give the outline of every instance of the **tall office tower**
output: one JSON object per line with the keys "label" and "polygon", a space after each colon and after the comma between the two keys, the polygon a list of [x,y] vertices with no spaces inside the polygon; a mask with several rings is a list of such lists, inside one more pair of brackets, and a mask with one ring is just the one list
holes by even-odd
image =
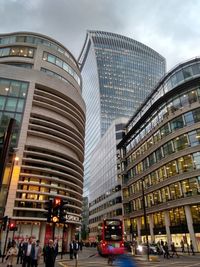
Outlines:
{"label": "tall office tower", "polygon": [[46,36],[34,33],[20,32],[9,34],[0,35],[0,117],[1,121],[0,134],[4,133],[11,117],[16,120],[13,137],[11,142],[18,160],[7,164],[0,196],[0,212],[11,219],[17,226],[18,231],[8,233],[13,237],[19,240],[31,236],[40,240],[42,244],[52,237],[52,224],[48,224],[44,215],[46,202],[57,197],[67,202],[65,206],[67,227],[63,229],[63,224],[57,224],[54,235],[60,245],[65,240],[65,247],[68,248],[67,243],[74,237],[76,230],[81,224],[83,181],[83,170],[85,123],[85,105],[81,93],[81,77],[78,65],[71,53],[60,43]]}
{"label": "tall office tower", "polygon": [[84,195],[88,197],[88,187],[90,179],[90,158],[92,150],[111,124],[113,120],[119,117],[131,117],[150,92],[155,85],[165,72],[166,64],[165,59],[159,54],[145,45],[134,40],[117,34],[99,31],[88,31],[84,45],[78,60],[81,67],[81,72],[83,79],[83,95],[86,105],[86,127],[85,150],[84,173]]}
{"label": "tall office tower", "polygon": [[115,218],[122,219],[122,201],[121,186],[121,182],[118,178],[117,173],[117,149],[116,151],[117,145],[124,135],[125,127],[129,119],[121,117],[114,120],[104,135],[98,143],[94,149],[91,155],[91,183],[89,183],[89,197],[90,201],[89,206],[89,227],[90,231],[89,236],[90,241],[96,242],[99,233],[99,228],[104,218]]}

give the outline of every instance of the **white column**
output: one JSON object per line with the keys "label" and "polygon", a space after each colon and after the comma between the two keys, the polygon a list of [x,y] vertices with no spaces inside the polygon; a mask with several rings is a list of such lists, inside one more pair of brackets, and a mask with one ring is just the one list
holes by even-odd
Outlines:
{"label": "white column", "polygon": [[141,242],[141,217],[137,217],[137,229],[138,241]]}
{"label": "white column", "polygon": [[197,244],[194,231],[193,225],[193,221],[192,217],[191,210],[190,206],[186,205],[185,207],[184,205],[185,212],[187,223],[188,228],[190,236],[190,241],[191,239],[194,247],[194,250],[197,251]]}
{"label": "white column", "polygon": [[149,217],[149,223],[150,231],[151,239],[151,243],[153,243],[155,241],[153,229],[154,227],[153,214],[150,214]]}
{"label": "white column", "polygon": [[164,210],[165,225],[167,237],[168,246],[169,245],[171,244],[171,240],[170,227],[170,223],[169,212],[167,209],[165,212]]}

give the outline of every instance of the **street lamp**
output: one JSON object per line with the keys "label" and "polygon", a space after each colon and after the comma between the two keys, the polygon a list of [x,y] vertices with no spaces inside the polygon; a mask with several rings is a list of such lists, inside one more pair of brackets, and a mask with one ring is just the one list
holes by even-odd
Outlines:
{"label": "street lamp", "polygon": [[145,202],[144,186],[144,180],[142,177],[141,181],[142,189],[142,198],[144,218],[145,233],[146,237],[147,251],[147,259],[149,262],[149,247],[148,236],[147,221],[146,209]]}

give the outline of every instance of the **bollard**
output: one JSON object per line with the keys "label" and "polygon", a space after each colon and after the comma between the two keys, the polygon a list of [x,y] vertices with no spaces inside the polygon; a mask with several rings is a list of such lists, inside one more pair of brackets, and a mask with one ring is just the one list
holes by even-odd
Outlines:
{"label": "bollard", "polygon": [[75,267],[78,267],[78,254],[76,254],[75,263]]}

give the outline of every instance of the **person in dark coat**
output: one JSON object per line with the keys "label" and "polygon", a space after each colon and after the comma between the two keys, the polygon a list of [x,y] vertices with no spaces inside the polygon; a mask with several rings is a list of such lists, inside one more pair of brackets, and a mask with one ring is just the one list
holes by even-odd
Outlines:
{"label": "person in dark coat", "polygon": [[45,249],[45,266],[48,267],[54,267],[55,265],[56,253],[53,240],[49,240],[49,242]]}
{"label": "person in dark coat", "polygon": [[19,260],[21,265],[23,261],[23,248],[24,246],[23,241],[21,241],[18,246],[18,250],[17,261],[17,265],[19,262]]}
{"label": "person in dark coat", "polygon": [[26,241],[23,246],[23,260],[22,267],[31,267],[32,263],[33,256],[35,251],[34,252],[35,246],[34,248],[32,237],[30,237],[27,243]]}
{"label": "person in dark coat", "polygon": [[71,241],[69,245],[69,246],[70,259],[73,259],[73,252],[74,254],[73,246],[73,242]]}
{"label": "person in dark coat", "polygon": [[172,259],[175,254],[178,258],[179,256],[176,249],[174,242],[172,242],[171,247],[172,254],[171,257],[172,257]]}

